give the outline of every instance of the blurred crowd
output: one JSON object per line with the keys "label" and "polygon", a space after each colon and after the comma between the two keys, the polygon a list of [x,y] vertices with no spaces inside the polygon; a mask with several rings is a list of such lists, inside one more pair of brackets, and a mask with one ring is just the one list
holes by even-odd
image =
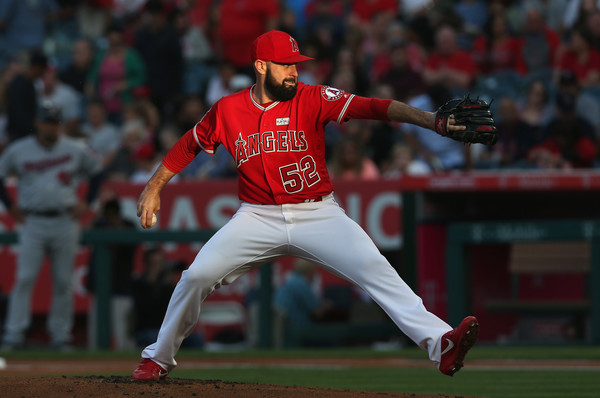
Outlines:
{"label": "blurred crowd", "polygon": [[[332,177],[372,179],[438,171],[512,168],[549,169],[592,168],[600,164],[600,0],[438,0],[1,0],[0,5],[0,148],[35,131],[36,110],[41,102],[50,101],[61,108],[64,133],[87,142],[102,157],[108,181],[146,182],[170,147],[197,122],[217,99],[253,84],[254,75],[250,59],[250,45],[254,38],[271,28],[286,31],[297,39],[303,53],[317,60],[299,64],[299,80],[309,84],[326,84],[358,95],[397,99],[419,108],[432,111],[449,99],[469,94],[491,102],[501,138],[495,147],[466,146],[412,125],[355,120],[339,125],[331,122],[326,129],[326,154]],[[221,148],[213,157],[202,153],[177,177],[181,179],[227,178],[237,175],[229,155]]]}

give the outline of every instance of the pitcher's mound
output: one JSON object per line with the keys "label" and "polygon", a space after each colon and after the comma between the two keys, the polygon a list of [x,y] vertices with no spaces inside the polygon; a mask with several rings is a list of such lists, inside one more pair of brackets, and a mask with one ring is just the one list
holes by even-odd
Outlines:
{"label": "pitcher's mound", "polygon": [[228,382],[217,380],[197,380],[170,378],[157,382],[135,382],[130,377],[116,376],[103,377],[99,376],[73,377],[0,377],[0,386],[1,396],[7,398],[35,397],[44,398],[86,398],[131,397],[142,398],[149,397],[172,398],[197,397],[208,398],[237,398],[241,397],[248,398],[351,398],[357,397],[366,398],[428,398],[432,397],[459,398],[454,396],[440,395],[425,395],[379,392],[291,386],[285,386]]}

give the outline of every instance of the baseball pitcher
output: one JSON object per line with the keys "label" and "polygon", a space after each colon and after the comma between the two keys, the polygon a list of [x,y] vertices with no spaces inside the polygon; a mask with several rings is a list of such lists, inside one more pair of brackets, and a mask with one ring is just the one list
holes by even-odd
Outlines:
{"label": "baseball pitcher", "polygon": [[[172,296],[157,341],[143,350],[142,360],[132,376],[137,380],[160,380],[178,365],[174,358],[183,339],[194,330],[204,300],[216,289],[232,282],[251,269],[283,256],[293,256],[317,263],[325,269],[361,287],[381,306],[400,329],[426,352],[443,374],[452,375],[462,367],[464,356],[475,342],[478,332],[478,321],[469,316],[455,329],[427,310],[420,299],[404,282],[360,226],[349,218],[335,200],[325,161],[324,126],[330,122],[344,123],[347,119],[374,119],[410,123],[431,129],[445,136],[467,142],[484,142],[490,144],[495,141],[495,129],[489,108],[485,102],[467,98],[447,104],[436,114],[419,110],[397,101],[360,97],[332,87],[306,85],[298,81],[297,63],[312,59],[301,54],[294,38],[284,32],[271,31],[258,37],[254,42],[251,51],[256,77],[256,84],[217,102],[195,126],[184,135],[165,157],[162,164],[147,184],[138,200],[138,214],[142,226],[147,229],[153,225],[153,217],[160,209],[160,192],[172,177],[186,167],[201,150],[212,155],[220,144],[235,158],[239,177],[239,194],[242,204],[232,219],[205,244],[183,275]],[[454,122],[460,113],[461,125]]]}

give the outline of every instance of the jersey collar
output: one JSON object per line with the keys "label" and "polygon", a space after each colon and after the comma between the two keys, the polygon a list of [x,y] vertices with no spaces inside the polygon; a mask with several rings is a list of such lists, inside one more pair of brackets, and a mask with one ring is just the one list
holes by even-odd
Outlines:
{"label": "jersey collar", "polygon": [[264,112],[273,108],[278,104],[281,102],[279,101],[275,101],[270,104],[266,107],[265,107],[260,104],[256,102],[252,94],[254,89],[255,85],[251,85],[249,92],[250,98],[253,104],[259,109]]}

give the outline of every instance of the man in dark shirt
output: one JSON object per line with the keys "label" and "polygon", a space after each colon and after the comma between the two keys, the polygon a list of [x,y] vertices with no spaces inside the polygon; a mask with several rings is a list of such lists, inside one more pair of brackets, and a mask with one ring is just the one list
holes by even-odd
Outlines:
{"label": "man in dark shirt", "polygon": [[[135,339],[137,344],[142,347],[152,343],[156,340],[159,330],[171,296],[185,265],[180,262],[172,264],[166,260],[163,250],[157,247],[151,247],[145,251],[143,255],[144,271],[140,276],[134,279],[133,284]],[[182,342],[184,347],[200,347],[204,344],[202,338],[198,333],[193,333]]]}
{"label": "man in dark shirt", "polygon": [[36,118],[36,112],[38,108],[37,96],[34,84],[35,80],[41,76],[46,68],[47,64],[47,58],[42,52],[33,52],[30,57],[28,66],[24,72],[19,74],[10,82],[7,92],[7,130],[10,141],[29,135],[35,131],[34,122]]}
{"label": "man in dark shirt", "polygon": [[[91,293],[95,292],[95,283],[94,276],[97,268],[110,268],[111,282],[111,332],[117,349],[122,350],[132,349],[135,345],[132,331],[133,297],[133,269],[137,248],[136,244],[111,243],[108,247],[109,253],[109,264],[98,263],[97,252],[93,249],[90,262],[90,271],[88,279],[88,288]],[[122,229],[135,230],[135,224],[121,215],[121,205],[118,198],[107,200],[103,206],[100,216],[93,225],[95,229]],[[90,340],[95,341],[95,333],[97,326],[95,322],[95,316],[93,316],[89,325],[90,331]],[[96,299],[93,303],[95,312]]]}
{"label": "man in dark shirt", "polygon": [[170,111],[164,107],[169,104],[170,100],[182,90],[183,58],[180,39],[176,31],[168,21],[162,3],[155,1],[150,1],[145,7],[150,16],[148,25],[142,28],[136,33],[134,46],[143,59],[148,75],[148,84],[151,94],[151,99],[161,112]]}
{"label": "man in dark shirt", "polygon": [[94,58],[95,49],[93,44],[90,40],[82,38],[78,40],[74,43],[71,63],[59,75],[61,81],[72,87],[81,94],[85,94],[85,87],[87,76],[91,69]]}

